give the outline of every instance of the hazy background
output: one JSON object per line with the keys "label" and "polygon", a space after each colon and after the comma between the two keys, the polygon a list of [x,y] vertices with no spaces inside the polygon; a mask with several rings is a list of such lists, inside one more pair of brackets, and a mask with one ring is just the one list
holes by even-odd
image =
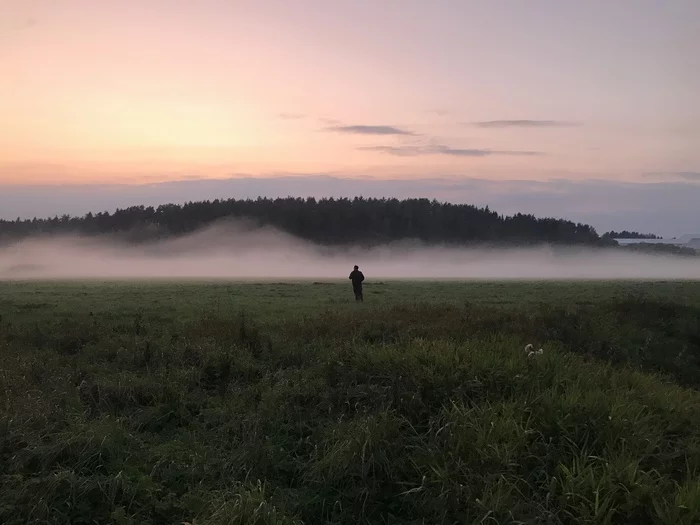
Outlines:
{"label": "hazy background", "polygon": [[506,213],[521,211],[585,220],[600,229],[636,229],[677,235],[697,231],[700,176],[700,30],[700,3],[696,0],[533,0],[526,2],[514,0],[297,0],[124,0],[117,2],[86,0],[0,0],[0,215],[9,218],[108,210],[117,206],[179,202],[200,195],[207,198],[253,196],[260,194],[426,196],[488,205]]}
{"label": "hazy background", "polygon": [[271,228],[253,228],[241,221],[223,221],[198,232],[169,240],[135,246],[107,237],[57,237],[28,239],[0,249],[0,280],[17,279],[304,279],[347,279],[354,263],[360,265],[369,283],[378,279],[700,279],[700,260],[695,258],[638,254],[609,249],[561,248],[504,249],[431,247],[408,241],[391,244],[373,249],[320,247]]}

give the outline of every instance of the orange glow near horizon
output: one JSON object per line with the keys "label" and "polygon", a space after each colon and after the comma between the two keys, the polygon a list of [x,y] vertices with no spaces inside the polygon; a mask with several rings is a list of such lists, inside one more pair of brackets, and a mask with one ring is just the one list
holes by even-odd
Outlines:
{"label": "orange glow near horizon", "polygon": [[[565,25],[576,18],[560,7],[561,30],[548,27],[540,42],[533,38],[540,22],[515,6],[512,13],[484,6],[470,10],[440,1],[444,13],[418,2],[383,4],[370,13],[370,2],[309,2],[304,9],[279,0],[266,3],[205,0],[199,2],[126,0],[117,4],[87,0],[0,0],[0,184],[95,183],[137,184],[172,180],[248,175],[333,173],[384,178],[477,176],[494,179],[602,178],[632,180],[645,171],[688,171],[700,168],[700,109],[683,101],[693,99],[699,76],[661,79],[652,71],[653,83],[639,73],[672,53],[673,49],[640,49],[645,41],[634,32],[627,36],[630,45],[608,50],[620,64],[634,56],[638,69],[633,72],[618,71],[614,83],[603,76],[609,67],[589,36]],[[474,122],[502,119],[574,122],[578,125],[489,128],[474,126]],[[407,134],[336,133],[325,129],[332,126],[393,126]],[[567,44],[579,61],[574,65],[551,45],[552,38]],[[611,28],[589,28],[605,41],[615,38]],[[478,20],[499,19],[493,35]],[[524,151],[543,153],[539,155],[512,155]]]}

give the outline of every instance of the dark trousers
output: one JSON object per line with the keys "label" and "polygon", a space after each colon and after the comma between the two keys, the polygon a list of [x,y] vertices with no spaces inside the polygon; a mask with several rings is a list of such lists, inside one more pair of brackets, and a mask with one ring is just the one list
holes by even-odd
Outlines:
{"label": "dark trousers", "polygon": [[362,287],[360,286],[358,287],[353,287],[353,290],[355,295],[355,299],[358,301],[363,301],[363,294]]}

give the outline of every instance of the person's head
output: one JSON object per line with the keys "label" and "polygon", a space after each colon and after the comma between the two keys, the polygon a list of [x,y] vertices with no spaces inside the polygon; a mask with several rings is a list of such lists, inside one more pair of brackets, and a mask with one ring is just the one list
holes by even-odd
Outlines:
{"label": "person's head", "polygon": [[358,264],[357,266],[356,264],[354,267],[354,270],[358,270],[359,268]]}

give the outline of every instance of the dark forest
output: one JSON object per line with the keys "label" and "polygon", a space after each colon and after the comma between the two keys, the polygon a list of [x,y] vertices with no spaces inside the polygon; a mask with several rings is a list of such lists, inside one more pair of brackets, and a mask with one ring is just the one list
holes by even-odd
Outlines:
{"label": "dark forest", "polygon": [[592,226],[556,218],[537,218],[533,215],[519,214],[505,216],[492,210],[471,205],[443,203],[426,199],[335,199],[291,198],[276,199],[260,198],[253,200],[228,199],[187,203],[183,205],[169,204],[156,207],[134,206],[113,212],[89,213],[81,217],[64,216],[0,222],[0,240],[7,242],[38,235],[72,234],[121,236],[133,242],[143,242],[190,233],[224,219],[244,219],[260,226],[270,226],[306,240],[325,245],[357,244],[372,245],[411,239],[433,244],[492,244],[525,245],[538,244],[603,245],[611,243],[605,236],[601,237]]}

